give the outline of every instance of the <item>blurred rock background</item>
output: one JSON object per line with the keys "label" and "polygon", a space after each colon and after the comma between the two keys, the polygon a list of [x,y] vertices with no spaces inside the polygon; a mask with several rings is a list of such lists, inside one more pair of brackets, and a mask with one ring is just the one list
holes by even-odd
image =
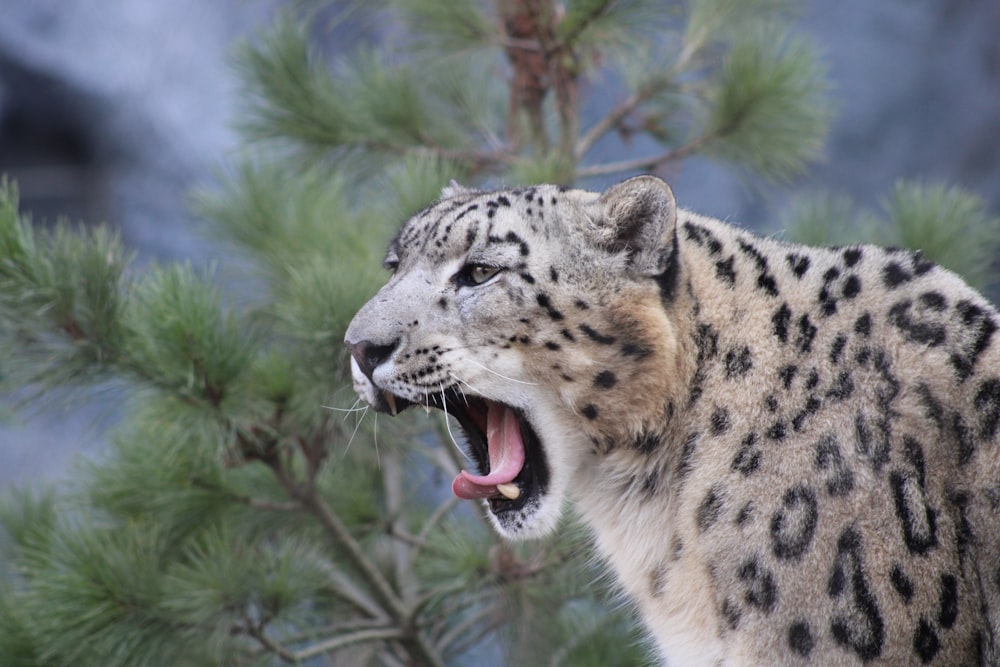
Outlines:
{"label": "blurred rock background", "polygon": [[[188,258],[197,264],[212,259],[213,251],[187,207],[189,190],[211,182],[212,172],[238,145],[232,126],[239,107],[236,75],[227,62],[232,42],[270,20],[273,3],[237,0],[4,0],[0,20],[0,169],[20,184],[22,207],[39,223],[64,215],[73,220],[114,222],[143,261],[159,258]],[[813,0],[806,4],[800,21],[825,53],[838,106],[824,161],[795,183],[778,187],[753,185],[711,162],[694,159],[667,176],[682,206],[761,228],[780,214],[795,196],[816,191],[849,196],[862,205],[876,206],[898,178],[958,185],[983,197],[993,212],[1000,211],[1000,39],[1000,4],[973,0],[885,0],[879,3],[851,0],[834,3]],[[116,395],[111,392],[86,405],[46,411],[26,418],[0,414],[0,488],[61,478],[75,454],[100,452],[102,423],[114,419]],[[336,52],[336,31],[329,46]]]}

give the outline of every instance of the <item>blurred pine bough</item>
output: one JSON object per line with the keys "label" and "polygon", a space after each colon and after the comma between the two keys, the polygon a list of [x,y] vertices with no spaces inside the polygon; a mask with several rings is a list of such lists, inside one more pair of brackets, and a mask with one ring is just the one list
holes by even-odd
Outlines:
{"label": "blurred pine bough", "polygon": [[[70,489],[10,493],[1,506],[0,664],[7,666],[262,665],[288,664],[417,665],[476,664],[639,665],[647,659],[632,617],[608,591],[580,533],[570,524],[555,538],[517,546],[499,542],[475,509],[448,496],[446,483],[463,463],[442,420],[419,415],[379,421],[359,407],[349,388],[341,336],[352,315],[383,279],[378,267],[384,241],[404,218],[432,201],[449,178],[481,183],[578,182],[662,169],[695,154],[710,155],[755,178],[788,180],[819,155],[829,114],[824,74],[810,44],[791,30],[792,0],[581,0],[559,3],[549,0],[386,0],[357,4],[352,20],[381,30],[381,39],[328,66],[306,36],[324,27],[287,14],[263,35],[241,46],[237,61],[245,86],[245,155],[197,205],[255,287],[253,294],[223,295],[210,270],[179,264],[138,270],[115,233],[104,227],[40,229],[18,212],[16,186],[0,185],[0,383],[38,400],[65,389],[117,385],[127,399],[127,419],[113,434],[107,455],[85,466]],[[836,243],[875,239],[917,248],[982,285],[993,277],[998,222],[971,196],[945,188],[901,186],[890,196],[882,224],[842,202],[809,201],[796,211],[793,237]],[[597,143],[625,142],[641,134],[658,150],[619,161],[598,161]],[[598,78],[625,82],[621,98],[595,102],[593,82]],[[584,103],[597,110],[595,121],[583,122]]]}

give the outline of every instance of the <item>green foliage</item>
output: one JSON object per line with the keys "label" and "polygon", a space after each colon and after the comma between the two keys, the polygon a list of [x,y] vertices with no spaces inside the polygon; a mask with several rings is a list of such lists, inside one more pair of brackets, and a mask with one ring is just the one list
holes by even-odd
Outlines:
{"label": "green foliage", "polygon": [[[793,176],[819,154],[829,115],[823,71],[807,41],[791,36],[788,19],[796,3],[791,0],[693,0],[685,6],[650,0],[519,3],[509,0],[493,9],[473,0],[443,3],[426,0],[397,0],[381,21],[401,28],[391,32],[396,48],[363,49],[326,71],[308,45],[307,32],[287,17],[255,43],[243,45],[239,60],[244,72],[249,112],[242,128],[254,140],[280,143],[312,162],[319,159],[351,164],[350,172],[368,179],[396,157],[417,154],[452,161],[458,171],[469,176],[506,175],[527,183],[544,180],[568,183],[582,177],[654,169],[698,151],[735,162],[756,176],[773,179]],[[630,82],[632,93],[580,136],[580,88],[597,72]],[[612,131],[648,135],[672,148],[661,154],[615,163],[588,163],[593,144]]]}
{"label": "green foliage", "polygon": [[578,0],[564,5],[565,13],[556,26],[556,35],[560,40],[578,44],[581,53],[580,62],[576,65],[586,70],[599,68],[603,59],[616,59],[620,56],[634,51],[637,39],[646,45],[663,37],[663,31],[681,12],[680,8],[657,0]]}
{"label": "green foliage", "polygon": [[202,532],[197,539],[188,542],[182,555],[166,574],[164,581],[169,592],[162,604],[166,611],[188,626],[209,629],[216,647],[215,658],[224,657],[231,641],[232,629],[246,623],[267,624],[279,619],[284,623],[307,627],[316,621],[311,606],[322,605],[327,578],[325,571],[327,559],[315,544],[291,537],[278,541],[270,539],[247,540],[245,536],[223,526]]}
{"label": "green foliage", "polygon": [[515,183],[542,183],[569,184],[574,181],[574,167],[572,161],[556,154],[533,160],[521,160],[511,166],[510,176]]}
{"label": "green foliage", "polygon": [[691,4],[690,13],[685,32],[685,41],[689,43],[706,41],[713,42],[723,41],[744,32],[749,28],[759,28],[776,18],[785,18],[794,14],[798,4],[795,0],[700,0]]}
{"label": "green foliage", "polygon": [[430,151],[441,156],[459,155],[478,130],[475,116],[468,113],[478,107],[477,100],[488,99],[489,79],[477,75],[473,63],[453,61],[420,64],[394,61],[389,54],[373,50],[361,50],[329,72],[317,66],[318,55],[310,52],[305,29],[288,19],[281,21],[256,44],[243,44],[238,61],[243,69],[248,112],[241,128],[253,140],[279,143],[301,152],[307,162],[321,157],[341,162],[350,159],[353,168],[340,173],[369,177],[395,155]]}
{"label": "green foliage", "polygon": [[343,261],[360,254],[359,262],[373,257],[375,240],[371,238],[381,230],[388,234],[388,221],[368,218],[363,223],[355,214],[343,178],[320,169],[291,173],[280,163],[244,160],[232,169],[232,173],[224,175],[217,190],[197,193],[196,205],[200,213],[213,222],[215,235],[251,255],[255,267],[265,268],[263,280],[281,282],[302,257],[314,254]]}
{"label": "green foliage", "polygon": [[[40,651],[42,660],[65,664],[96,664],[99,655],[110,665],[144,664],[157,654],[180,658],[168,636],[164,636],[162,622],[151,610],[160,596],[158,572],[163,548],[161,537],[153,527],[136,525],[113,530],[97,525],[71,531],[68,527],[55,531],[43,550],[27,549],[24,558],[31,575],[21,601],[34,633],[45,640]],[[59,600],[59,605],[51,605],[50,600]]]}
{"label": "green foliage", "polygon": [[239,499],[249,496],[251,491],[262,497],[283,496],[267,476],[249,466],[225,470],[219,448],[226,435],[219,426],[214,431],[206,423],[176,418],[177,413],[171,400],[168,405],[145,406],[131,427],[124,429],[112,440],[106,462],[89,465],[86,493],[88,503],[105,515],[126,524],[146,519],[155,523],[169,544],[181,544],[204,527],[229,522],[266,519],[267,514],[240,511]]}
{"label": "green foliage", "polygon": [[921,250],[932,260],[961,275],[972,285],[984,288],[997,271],[997,258],[1000,254],[1000,218],[989,213],[983,201],[975,195],[941,185],[927,186],[909,183],[898,183],[893,189],[886,205],[887,215],[892,226],[891,236],[886,239],[887,243]]}
{"label": "green foliage", "polygon": [[[328,66],[309,39],[318,29],[287,14],[237,52],[247,108],[242,126],[248,148],[209,191],[198,192],[195,205],[232,256],[212,271],[180,264],[135,269],[116,235],[106,227],[37,229],[18,213],[16,187],[0,184],[0,384],[39,392],[110,381],[128,389],[123,418],[105,452],[59,493],[14,493],[0,507],[0,664],[22,666],[353,664],[357,665],[536,664],[543,656],[552,665],[636,665],[646,660],[636,623],[604,590],[584,537],[568,521],[556,538],[518,545],[501,544],[477,509],[436,491],[464,465],[440,418],[375,419],[352,393],[342,340],[348,321],[385,278],[379,264],[385,243],[401,221],[435,199],[448,181],[558,183],[659,168],[696,153],[715,156],[759,177],[788,178],[818,154],[829,113],[823,74],[812,48],[789,28],[793,0],[581,0],[570,2],[385,0],[342,5],[373,15],[391,44],[368,45]],[[940,262],[966,272],[995,255],[997,223],[976,200],[953,190],[899,187],[887,204],[886,240],[921,247]],[[814,241],[840,241],[868,222],[842,200],[804,204],[797,216]],[[624,80],[628,91],[583,130],[580,110],[597,74]],[[652,137],[663,152],[620,162],[595,162],[594,144],[635,135]]]}
{"label": "green foliage", "polygon": [[929,186],[900,182],[895,185],[890,196],[884,201],[882,216],[866,211],[857,211],[853,203],[846,197],[817,196],[800,199],[785,217],[783,226],[790,240],[813,245],[836,245],[871,243],[919,250],[929,259],[959,274],[970,284],[980,289],[990,287],[996,276],[996,258],[1000,252],[1000,218],[989,213],[984,202],[974,195],[961,190],[940,185]]}
{"label": "green foliage", "polygon": [[[404,220],[418,212],[440,196],[443,186],[453,180],[461,179],[464,175],[456,164],[433,156],[423,155],[408,155],[402,160],[387,167],[385,181],[377,184],[370,194],[370,200],[373,204],[377,215],[383,219],[392,221],[392,230],[395,231],[399,220]],[[386,189],[393,194],[387,198],[384,193]]]}
{"label": "green foliage", "polygon": [[789,210],[783,217],[780,227],[792,241],[809,245],[844,245],[863,242],[867,239],[872,240],[873,229],[866,230],[858,219],[858,214],[852,201],[847,198],[825,194],[802,197],[793,202]]}
{"label": "green foliage", "polygon": [[[49,493],[39,494],[21,489],[12,491],[0,500],[0,556],[7,557],[10,549],[30,544],[38,545],[52,529],[56,519],[55,497]],[[0,558],[0,567],[4,562],[5,558]]]}
{"label": "green foliage", "polygon": [[[547,663],[554,666],[572,665],[576,667],[626,667],[645,663],[648,656],[634,620],[624,616],[608,619],[599,611],[588,606],[588,601],[582,600],[577,604],[565,606],[556,612],[554,619],[546,624],[559,638],[552,643],[557,648]],[[531,655],[525,655],[526,662],[531,659]]]}
{"label": "green foliage", "polygon": [[[454,500],[431,500],[410,470],[437,469],[449,477],[457,471],[453,450],[403,448],[399,443],[428,438],[427,426],[356,424],[323,406],[346,382],[341,340],[348,320],[373,284],[360,265],[374,263],[374,242],[359,230],[357,207],[333,181],[308,175],[273,192],[278,176],[253,167],[200,203],[256,265],[270,291],[257,299],[253,316],[239,314],[209,279],[185,265],[154,266],[116,282],[115,309],[104,311],[102,327],[67,327],[65,318],[26,320],[4,335],[51,340],[50,345],[85,345],[106,329],[120,332],[116,355],[90,356],[76,368],[75,383],[114,376],[133,388],[129,415],[100,461],[91,463],[73,489],[56,496],[13,496],[0,516],[6,537],[7,584],[0,594],[0,641],[13,664],[138,665],[258,665],[324,655],[353,664],[382,664],[401,651],[423,664],[441,664],[483,651],[511,622],[511,600],[531,597],[553,609],[585,595],[593,574],[582,550],[546,545],[543,549],[564,554],[541,568],[531,550],[494,558],[496,536]],[[5,217],[4,237],[17,240],[21,266],[44,266],[44,254],[76,242],[74,253],[59,253],[65,271],[85,282],[105,270],[88,259],[105,248],[106,231],[88,231],[51,242],[15,215]],[[387,212],[419,208],[454,173],[446,162],[412,156],[383,176],[399,193],[381,202]],[[36,273],[12,271],[22,295],[45,283]],[[54,388],[58,380],[38,372],[48,361],[25,362],[25,374]],[[531,624],[518,630],[520,641],[547,649]],[[545,598],[530,594],[533,582],[567,592]]]}
{"label": "green foliage", "polygon": [[[403,214],[414,212],[433,199],[452,175],[446,164],[421,162],[415,157],[389,169],[379,183],[392,183],[392,194],[371,192],[371,204],[361,210],[342,178],[317,168],[291,174],[274,163],[244,161],[236,167],[215,192],[199,192],[195,203],[202,214],[214,223],[214,233],[247,258],[249,269],[260,286],[250,298],[254,307],[250,321],[272,343],[249,363],[247,386],[280,406],[286,419],[301,425],[316,424],[326,419],[316,408],[328,402],[331,391],[348,382],[342,336],[352,316],[385,276],[380,264],[386,241]],[[244,336],[249,325],[237,324]]]}
{"label": "green foliage", "polygon": [[245,369],[249,361],[252,342],[244,323],[221,307],[221,296],[211,284],[197,276],[189,267],[182,265],[151,269],[134,287],[128,303],[127,320],[130,335],[126,353],[128,366],[179,396],[218,405],[227,397],[228,389]]}
{"label": "green foliage", "polygon": [[321,146],[338,145],[344,142],[347,132],[336,123],[344,114],[338,95],[327,77],[312,61],[304,30],[288,18],[277,23],[271,33],[263,37],[259,47],[244,46],[236,62],[246,83],[247,111],[242,126],[244,134],[260,139],[296,140],[307,146]]}
{"label": "green foliage", "polygon": [[492,44],[497,36],[489,16],[489,8],[476,0],[455,0],[451,2],[441,2],[434,0],[395,0],[392,5],[404,27],[404,34],[412,36],[415,47],[432,52],[437,55],[451,55],[479,49]]}
{"label": "green foliage", "polygon": [[16,187],[4,180],[0,185],[0,352],[7,383],[27,384],[44,380],[59,383],[72,382],[82,368],[114,359],[121,348],[123,335],[120,316],[123,274],[130,260],[117,235],[106,228],[72,230],[63,220],[51,231],[37,229],[18,217]]}
{"label": "green foliage", "polygon": [[0,663],[8,667],[46,667],[51,664],[41,659],[29,625],[29,620],[20,609],[20,595],[8,589],[4,583],[0,582],[0,636],[3,640],[0,644]]}
{"label": "green foliage", "polygon": [[705,148],[710,153],[731,161],[755,173],[772,178],[787,178],[801,171],[802,165],[819,156],[830,115],[821,66],[810,45],[802,39],[787,37],[771,29],[743,32],[724,59],[716,103],[709,115],[706,136],[717,138]]}

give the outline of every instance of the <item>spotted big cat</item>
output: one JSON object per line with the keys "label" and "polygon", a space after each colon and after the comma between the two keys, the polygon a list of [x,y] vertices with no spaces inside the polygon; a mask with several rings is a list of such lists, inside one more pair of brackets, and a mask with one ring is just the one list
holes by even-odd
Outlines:
{"label": "spotted big cat", "polygon": [[662,662],[675,667],[757,665],[996,665],[1000,614],[1000,348],[995,307],[958,277],[913,251],[862,245],[823,249],[782,242],[677,207],[671,188],[653,176],[639,176],[597,193],[548,185],[488,191],[449,186],[438,201],[406,222],[390,245],[385,263],[392,277],[355,317],[346,334],[355,389],[374,409],[395,414],[412,405],[444,408],[461,425],[474,466],[453,479],[454,494],[482,502],[498,532],[513,540],[553,531],[566,503],[572,502],[643,619]]}

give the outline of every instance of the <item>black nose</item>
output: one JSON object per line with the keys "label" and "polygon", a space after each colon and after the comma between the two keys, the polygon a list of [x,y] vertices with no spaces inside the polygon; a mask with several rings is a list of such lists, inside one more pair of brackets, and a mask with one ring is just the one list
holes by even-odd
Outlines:
{"label": "black nose", "polygon": [[371,380],[373,374],[377,367],[381,365],[387,361],[399,344],[398,339],[389,344],[383,345],[368,340],[364,340],[356,343],[350,344],[351,353],[363,373]]}

